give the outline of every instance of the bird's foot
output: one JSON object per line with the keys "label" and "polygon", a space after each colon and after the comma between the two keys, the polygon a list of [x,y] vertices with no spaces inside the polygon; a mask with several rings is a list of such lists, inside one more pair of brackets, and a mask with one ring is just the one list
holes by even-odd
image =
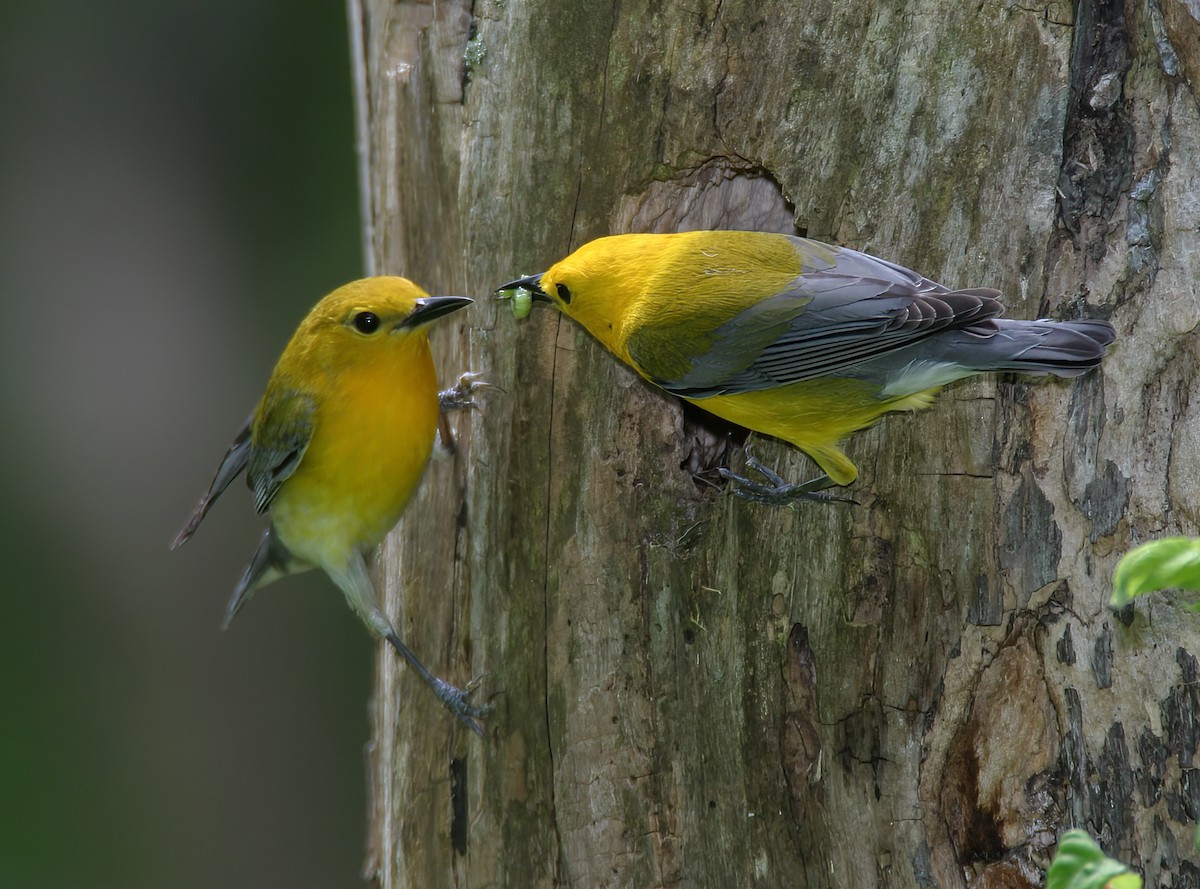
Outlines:
{"label": "bird's foot", "polygon": [[467,372],[461,375],[455,385],[438,393],[439,405],[442,412],[466,409],[478,409],[479,405],[474,396],[481,390],[491,388],[500,388],[483,380],[482,374]]}
{"label": "bird's foot", "polygon": [[484,678],[480,676],[472,680],[466,687],[461,689],[434,676],[430,682],[432,689],[441,702],[468,728],[482,739],[484,733],[482,720],[495,708],[491,703],[477,705],[471,704],[470,697]]}
{"label": "bird's foot", "polygon": [[386,631],[383,636],[432,690],[445,707],[468,728],[478,736],[483,738],[483,725],[481,721],[492,709],[491,703],[478,706],[472,704],[469,699],[474,690],[478,687],[482,677],[477,677],[470,682],[465,689],[461,689],[433,675],[398,636],[394,631]]}
{"label": "bird's foot", "polygon": [[723,467],[718,470],[722,478],[730,482],[732,492],[737,496],[751,501],[773,505],[789,505],[801,499],[829,502],[857,502],[850,498],[840,497],[826,489],[834,485],[828,475],[823,475],[800,484],[789,483],[774,471],[752,456],[746,455],[746,465],[764,478],[766,482],[754,481]]}

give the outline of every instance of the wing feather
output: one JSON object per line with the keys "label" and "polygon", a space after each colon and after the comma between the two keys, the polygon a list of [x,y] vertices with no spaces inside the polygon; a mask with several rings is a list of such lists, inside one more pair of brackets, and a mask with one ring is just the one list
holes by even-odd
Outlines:
{"label": "wing feather", "polygon": [[793,241],[803,261],[801,273],[784,290],[737,312],[709,334],[707,351],[694,356],[686,373],[660,377],[655,372],[655,357],[666,344],[658,343],[652,325],[646,325],[630,334],[625,344],[631,357],[654,382],[681,396],[696,398],[773,388],[795,382],[842,373],[865,362],[903,348],[943,330],[961,328],[993,318],[1002,312],[997,290],[981,289],[954,291],[901,266],[852,250],[826,247],[809,248],[807,240],[795,237]]}
{"label": "wing feather", "polygon": [[250,451],[250,442],[252,415],[243,426],[225,454],[206,493],[199,502],[186,524],[172,544],[171,549],[175,549],[190,539],[213,505],[232,481],[246,468]]}
{"label": "wing feather", "polygon": [[284,391],[277,393],[268,392],[255,422],[248,464],[248,480],[254,494],[256,511],[263,514],[268,508],[283,482],[296,471],[312,438],[314,427],[315,403],[311,396],[293,391]]}

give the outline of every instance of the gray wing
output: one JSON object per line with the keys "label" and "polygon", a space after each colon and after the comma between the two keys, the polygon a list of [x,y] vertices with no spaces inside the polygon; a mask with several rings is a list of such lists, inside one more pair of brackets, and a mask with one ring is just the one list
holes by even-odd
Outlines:
{"label": "gray wing", "polygon": [[311,396],[291,391],[267,394],[252,436],[248,464],[248,480],[254,493],[256,511],[262,513],[266,511],[282,483],[295,472],[312,438],[314,427],[315,403]]}
{"label": "gray wing", "polygon": [[171,549],[175,549],[184,543],[193,535],[211,507],[232,481],[246,468],[250,451],[251,424],[253,419],[253,413],[237,435],[223,458],[206,494],[201,499],[187,523],[172,544]]}
{"label": "gray wing", "polygon": [[[695,357],[688,372],[675,379],[655,381],[678,395],[694,398],[768,389],[818,377],[835,375],[947,329],[963,327],[1001,314],[998,290],[982,289],[954,291],[901,266],[859,252],[792,237],[803,260],[802,273],[784,290],[747,308],[715,330],[709,351]],[[632,358],[645,368],[654,362],[642,360],[656,347],[651,338],[634,333],[627,343]]]}

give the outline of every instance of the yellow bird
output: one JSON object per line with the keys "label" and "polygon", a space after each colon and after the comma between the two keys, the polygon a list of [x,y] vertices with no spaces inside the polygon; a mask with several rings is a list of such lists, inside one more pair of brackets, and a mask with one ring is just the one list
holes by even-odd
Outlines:
{"label": "yellow bird", "polygon": [[863,253],[799,237],[754,232],[700,231],[674,234],[634,234],[605,237],[586,244],[544,272],[508,283],[499,290],[524,288],[581,324],[603,345],[650,382],[730,422],[788,441],[810,455],[825,474],[802,485],[789,485],[753,460],[772,484],[759,485],[725,472],[748,498],[781,503],[796,497],[821,497],[820,489],[854,482],[858,470],[839,446],[848,436],[877,422],[886,412],[929,408],[942,385],[989,370],[1072,377],[1096,367],[1116,334],[1105,321],[1001,320],[1000,292],[986,288],[951,290],[904,267]]}
{"label": "yellow bird", "polygon": [[419,482],[431,453],[441,408],[468,406],[474,376],[465,374],[458,388],[439,394],[427,333],[428,323],[473,302],[463,296],[432,296],[402,277],[377,277],[351,282],[327,295],[311,310],[286,347],[271,376],[262,399],[225,456],[207,492],[171,548],[187,541],[229,483],[245,469],[258,513],[270,512],[270,524],[226,607],[225,626],[258,588],[289,574],[320,568],[328,574],[366,625],[389,642],[434,691],[446,707],[477,735],[486,709],[470,705],[465,692],[432,675],[401,640],[380,605],[368,572],[367,557],[397,522]]}

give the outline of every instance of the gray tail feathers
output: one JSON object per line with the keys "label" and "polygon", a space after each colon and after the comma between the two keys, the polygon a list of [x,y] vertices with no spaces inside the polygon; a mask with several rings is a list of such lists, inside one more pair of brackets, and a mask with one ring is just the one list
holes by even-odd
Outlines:
{"label": "gray tail feathers", "polygon": [[1009,360],[995,367],[999,370],[1010,370],[1028,374],[1049,373],[1061,377],[1077,376],[1099,366],[1107,348],[1115,340],[1115,329],[1106,321],[1084,320],[1060,322],[1044,320],[1024,321],[998,319],[993,322],[998,329],[996,339],[1011,338],[1013,353]]}
{"label": "gray tail feathers", "polygon": [[1067,321],[990,319],[984,322],[970,325],[953,334],[943,334],[944,355],[959,364],[977,371],[1009,371],[1027,374],[1053,374],[1060,377],[1074,377],[1099,366],[1107,347],[1115,340],[1115,330],[1109,322],[1092,320]]}
{"label": "gray tail feathers", "polygon": [[272,527],[268,527],[262,536],[258,547],[228,603],[221,629],[227,629],[241,607],[247,603],[255,590],[289,574],[304,570],[308,567],[297,560],[277,538]]}

